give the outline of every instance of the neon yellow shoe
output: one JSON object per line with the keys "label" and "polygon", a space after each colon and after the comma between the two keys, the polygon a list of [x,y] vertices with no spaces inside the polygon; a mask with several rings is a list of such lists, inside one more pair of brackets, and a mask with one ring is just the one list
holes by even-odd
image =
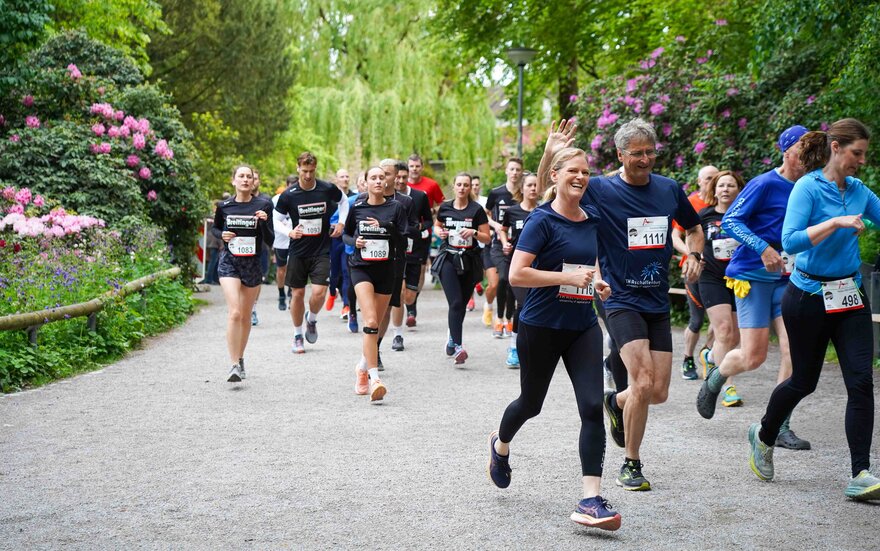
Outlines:
{"label": "neon yellow shoe", "polygon": [[737,393],[735,385],[730,384],[723,392],[722,405],[726,407],[739,407],[743,405],[743,401]]}
{"label": "neon yellow shoe", "polygon": [[483,314],[482,319],[483,322],[486,327],[492,327],[493,323],[493,313],[492,308],[489,304],[484,304]]}

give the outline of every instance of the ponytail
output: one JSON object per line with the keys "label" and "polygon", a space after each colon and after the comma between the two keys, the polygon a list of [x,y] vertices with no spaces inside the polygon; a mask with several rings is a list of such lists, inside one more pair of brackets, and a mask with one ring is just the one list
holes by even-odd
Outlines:
{"label": "ponytail", "polygon": [[809,172],[826,165],[831,157],[831,142],[837,142],[840,146],[845,147],[859,140],[870,140],[870,132],[864,124],[853,118],[846,118],[835,122],[830,126],[827,132],[815,131],[804,134],[800,140],[802,146],[799,158],[804,168]]}

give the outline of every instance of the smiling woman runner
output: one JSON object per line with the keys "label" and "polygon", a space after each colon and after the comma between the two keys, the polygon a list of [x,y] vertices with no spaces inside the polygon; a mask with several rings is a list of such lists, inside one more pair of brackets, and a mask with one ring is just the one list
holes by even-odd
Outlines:
{"label": "smiling woman runner", "polygon": [[363,323],[363,354],[367,365],[357,364],[355,392],[360,395],[370,394],[371,401],[382,400],[388,390],[379,378],[378,363],[378,335],[379,321],[383,318],[388,307],[395,282],[395,272],[391,261],[397,253],[393,248],[400,241],[406,242],[405,236],[408,227],[407,214],[401,202],[385,199],[385,171],[379,167],[373,167],[368,170],[366,178],[367,198],[356,200],[347,216],[342,240],[354,248],[354,254],[349,258],[350,278],[361,310],[360,317]]}
{"label": "smiling woman runner", "polygon": [[761,423],[752,424],[749,432],[751,469],[761,480],[770,480],[774,477],[773,448],[783,423],[800,401],[816,389],[829,342],[834,344],[848,396],[845,417],[845,430],[850,452],[852,478],[844,492],[847,497],[857,500],[880,500],[880,479],[870,472],[870,454],[875,414],[872,364],[874,343],[871,312],[859,270],[861,263],[858,237],[865,229],[862,215],[876,224],[880,223],[880,199],[855,175],[865,162],[870,136],[868,129],[857,119],[838,120],[825,132],[808,132],[801,137],[800,161],[807,173],[797,181],[790,195],[782,230],[782,244],[786,253],[798,255],[782,301],[782,315],[790,340],[792,376],[776,387],[771,396]]}
{"label": "smiling woman runner", "polygon": [[446,346],[446,355],[452,357],[456,365],[463,365],[468,356],[463,346],[463,323],[466,312],[466,305],[474,290],[476,283],[483,278],[483,268],[480,251],[477,242],[488,243],[490,239],[488,218],[482,206],[471,198],[471,176],[466,173],[458,173],[453,182],[454,199],[441,204],[437,214],[435,233],[442,241],[438,255],[432,263],[431,273],[439,278],[448,303],[448,317],[449,339]]}
{"label": "smiling woman runner", "polygon": [[597,263],[599,212],[593,205],[579,204],[589,181],[589,167],[583,150],[567,147],[557,152],[550,163],[550,179],[557,185],[556,199],[536,208],[528,218],[519,237],[510,267],[510,284],[529,288],[520,317],[517,347],[521,364],[521,394],[505,410],[499,430],[490,434],[488,472],[493,484],[504,489],[510,484],[509,443],[527,420],[539,414],[556,367],[561,357],[573,385],[581,420],[579,451],[582,469],[583,497],[570,518],[581,525],[615,531],[621,524],[621,517],[599,493],[605,449],[605,432],[603,424],[603,401],[602,334],[593,306],[594,293],[604,300],[611,295],[611,287],[602,280]]}
{"label": "smiling woman runner", "polygon": [[235,195],[221,203],[216,210],[212,232],[225,243],[220,255],[218,270],[219,280],[228,308],[227,335],[227,345],[232,365],[228,378],[228,382],[239,382],[246,377],[243,358],[251,327],[250,315],[262,282],[262,273],[260,265],[260,252],[274,240],[273,223],[265,210],[267,202],[255,200],[252,196],[254,173],[250,166],[238,165],[233,169],[232,184],[235,190]]}

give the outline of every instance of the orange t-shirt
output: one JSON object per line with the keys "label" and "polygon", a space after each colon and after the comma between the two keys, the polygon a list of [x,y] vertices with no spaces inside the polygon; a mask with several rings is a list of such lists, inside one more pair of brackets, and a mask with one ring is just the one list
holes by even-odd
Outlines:
{"label": "orange t-shirt", "polygon": [[[700,196],[699,192],[695,192],[688,196],[689,201],[692,206],[698,215],[700,211],[708,206],[706,202]],[[673,230],[683,230],[683,228],[673,219]],[[679,265],[681,267],[686,259],[687,255],[683,255]]]}

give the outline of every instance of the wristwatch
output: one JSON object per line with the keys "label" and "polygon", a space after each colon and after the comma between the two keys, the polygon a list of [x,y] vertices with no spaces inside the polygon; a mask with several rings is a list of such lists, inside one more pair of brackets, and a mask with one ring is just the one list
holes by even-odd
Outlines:
{"label": "wristwatch", "polygon": [[702,256],[701,253],[697,252],[690,252],[689,255],[693,257],[699,262],[703,261],[702,260]]}

